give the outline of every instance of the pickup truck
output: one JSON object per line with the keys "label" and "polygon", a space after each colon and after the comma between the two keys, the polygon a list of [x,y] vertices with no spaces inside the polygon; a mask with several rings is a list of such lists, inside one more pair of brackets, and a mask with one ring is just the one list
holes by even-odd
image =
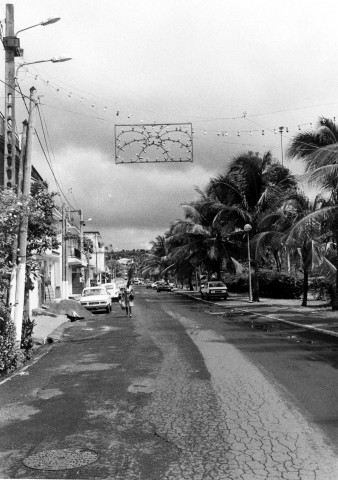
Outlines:
{"label": "pickup truck", "polygon": [[212,298],[223,298],[224,300],[228,298],[228,291],[226,285],[221,281],[211,281],[203,284],[200,289],[201,297],[202,299],[207,298],[205,299],[210,300]]}

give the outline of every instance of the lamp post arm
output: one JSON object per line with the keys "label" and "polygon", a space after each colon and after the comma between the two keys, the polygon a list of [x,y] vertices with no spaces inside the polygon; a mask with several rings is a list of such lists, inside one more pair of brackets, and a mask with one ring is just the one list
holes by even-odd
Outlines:
{"label": "lamp post arm", "polygon": [[32,62],[24,63],[19,65],[16,70],[15,77],[17,80],[17,77],[19,69],[27,65],[30,65],[38,63],[50,62],[51,60],[49,59],[47,60],[43,60]]}
{"label": "lamp post arm", "polygon": [[27,27],[16,32],[15,36],[19,35],[17,34],[20,33],[29,29],[42,25],[42,21],[41,23],[39,23],[35,25],[33,25],[29,27]]}

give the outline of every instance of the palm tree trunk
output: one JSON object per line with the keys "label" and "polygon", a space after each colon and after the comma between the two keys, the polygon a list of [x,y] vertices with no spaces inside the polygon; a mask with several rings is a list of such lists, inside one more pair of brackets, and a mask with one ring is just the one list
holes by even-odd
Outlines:
{"label": "palm tree trunk", "polygon": [[336,284],[334,292],[332,296],[332,309],[333,311],[337,311],[338,309],[338,247],[338,235],[336,235],[336,249],[337,253],[336,270]]}
{"label": "palm tree trunk", "polygon": [[303,279],[303,293],[302,306],[306,307],[307,306],[308,296],[308,279],[309,275],[307,269],[304,268]]}
{"label": "palm tree trunk", "polygon": [[252,298],[253,302],[258,302],[260,301],[259,290],[259,269],[255,267],[253,275],[252,290]]}
{"label": "palm tree trunk", "polygon": [[192,282],[192,273],[190,273],[188,277],[189,290],[192,291],[194,290]]}

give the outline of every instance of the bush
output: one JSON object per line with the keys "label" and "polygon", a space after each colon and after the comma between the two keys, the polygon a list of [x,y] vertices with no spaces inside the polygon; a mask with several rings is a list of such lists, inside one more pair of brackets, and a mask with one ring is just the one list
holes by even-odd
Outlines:
{"label": "bush", "polygon": [[[277,298],[292,299],[301,297],[303,285],[303,281],[301,277],[287,274],[289,273],[278,272],[271,270],[260,270],[258,275],[259,281],[259,291],[260,295],[270,298]],[[226,274],[223,278],[230,292],[234,292],[241,293],[248,292],[248,275],[240,275]]]}
{"label": "bush", "polygon": [[22,366],[26,358],[24,353],[16,346],[16,338],[15,327],[14,323],[10,319],[10,310],[4,306],[0,306],[0,373],[7,373],[14,370],[19,367]]}
{"label": "bush", "polygon": [[328,300],[333,297],[332,296],[334,289],[332,283],[333,282],[328,280],[324,277],[313,277],[309,282],[309,292],[313,295],[316,300]]}
{"label": "bush", "polygon": [[301,297],[303,289],[303,278],[296,275],[290,275],[287,273],[280,272],[276,272],[271,270],[263,270],[259,272],[259,279],[260,295],[273,298],[296,299]]}
{"label": "bush", "polygon": [[222,278],[224,282],[227,286],[229,291],[232,292],[241,293],[248,292],[248,275],[241,274],[241,275],[228,274],[224,274]]}
{"label": "bush", "polygon": [[32,354],[33,344],[32,335],[35,324],[35,320],[30,320],[30,319],[25,311],[24,314],[22,326],[21,348],[26,358],[27,359],[31,358]]}
{"label": "bush", "polygon": [[2,305],[0,305],[0,374],[6,374],[22,366],[26,361],[32,357],[33,348],[32,334],[35,322],[30,320],[27,315],[24,315],[22,330],[21,350],[16,343],[16,334],[14,322],[10,320],[10,310]]}

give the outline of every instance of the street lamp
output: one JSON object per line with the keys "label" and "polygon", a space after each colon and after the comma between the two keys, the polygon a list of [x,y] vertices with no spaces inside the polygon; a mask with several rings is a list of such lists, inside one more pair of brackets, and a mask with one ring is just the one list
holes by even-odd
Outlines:
{"label": "street lamp", "polygon": [[3,182],[2,187],[9,188],[13,187],[16,183],[16,143],[15,126],[16,122],[15,113],[15,96],[16,88],[15,65],[14,61],[16,57],[23,57],[23,50],[20,45],[20,38],[17,37],[18,33],[39,26],[45,26],[59,21],[61,17],[53,17],[39,23],[20,30],[15,33],[14,24],[14,4],[6,4],[6,28],[5,35],[2,40],[5,51],[5,122],[4,137]]}
{"label": "street lamp", "polygon": [[72,59],[71,57],[64,57],[61,56],[57,57],[53,57],[50,59],[42,60],[31,62],[25,62],[19,65],[18,66],[16,70],[15,79],[17,79],[18,70],[23,67],[29,65],[35,64],[48,62],[57,63],[64,62],[68,61]]}
{"label": "street lamp", "polygon": [[252,227],[249,223],[244,226],[244,230],[247,234],[247,240],[248,260],[248,268],[249,288],[249,302],[252,302],[252,293],[251,274],[251,267],[250,248],[250,240],[249,236],[251,231],[252,231]]}
{"label": "street lamp", "polygon": [[29,27],[27,27],[16,32],[15,36],[17,36],[20,32],[39,26],[46,26],[57,22],[62,18],[58,17],[54,17],[52,18],[48,18],[48,19],[37,24],[33,25]]}

